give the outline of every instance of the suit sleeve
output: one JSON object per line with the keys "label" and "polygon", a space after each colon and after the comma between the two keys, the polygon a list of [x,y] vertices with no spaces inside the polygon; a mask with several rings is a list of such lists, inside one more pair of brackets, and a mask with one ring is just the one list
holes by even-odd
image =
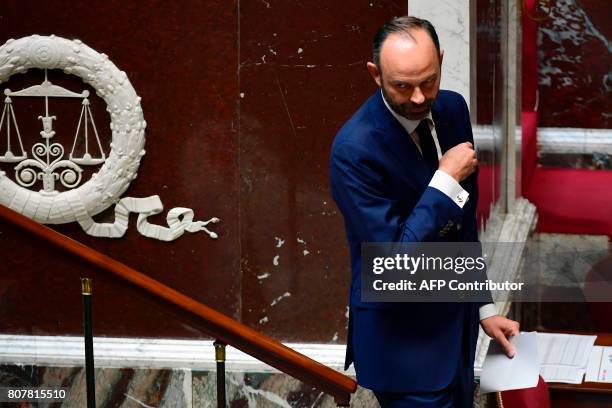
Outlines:
{"label": "suit sleeve", "polygon": [[390,186],[386,183],[384,170],[367,147],[349,142],[334,146],[332,153],[330,174],[332,193],[340,210],[344,216],[347,229],[360,242],[420,242],[432,240],[448,222],[460,223],[464,211],[442,192],[432,187],[427,187],[412,210],[408,213],[386,191]]}

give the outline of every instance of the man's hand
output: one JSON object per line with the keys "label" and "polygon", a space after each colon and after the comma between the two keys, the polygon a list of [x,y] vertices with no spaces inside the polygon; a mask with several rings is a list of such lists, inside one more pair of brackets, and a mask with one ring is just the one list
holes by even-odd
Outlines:
{"label": "man's hand", "polygon": [[441,157],[438,168],[453,177],[458,182],[462,181],[475,171],[478,163],[473,146],[470,142],[464,142],[453,147],[445,152],[445,154]]}
{"label": "man's hand", "polygon": [[490,337],[499,342],[508,357],[511,358],[515,356],[515,350],[512,344],[508,340],[508,338],[519,334],[519,323],[498,315],[481,320],[480,323],[485,333]]}

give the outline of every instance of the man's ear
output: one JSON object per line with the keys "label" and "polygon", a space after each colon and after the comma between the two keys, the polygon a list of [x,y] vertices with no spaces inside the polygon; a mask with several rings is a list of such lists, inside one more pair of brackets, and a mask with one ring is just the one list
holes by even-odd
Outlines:
{"label": "man's ear", "polygon": [[381,76],[379,71],[376,65],[372,62],[367,62],[367,68],[370,74],[378,86],[379,87],[381,87]]}
{"label": "man's ear", "polygon": [[444,49],[440,50],[439,59],[440,66],[441,68],[442,64],[444,54],[444,50],[442,50]]}

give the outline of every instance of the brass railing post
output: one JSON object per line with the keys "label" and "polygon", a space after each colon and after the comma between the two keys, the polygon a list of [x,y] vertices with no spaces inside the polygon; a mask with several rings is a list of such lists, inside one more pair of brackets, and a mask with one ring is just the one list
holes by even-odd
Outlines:
{"label": "brass railing post", "polygon": [[216,371],[217,373],[217,404],[218,408],[226,408],[226,396],[225,371],[226,349],[226,345],[218,340],[213,343],[215,348]]}
{"label": "brass railing post", "polygon": [[94,364],[93,341],[92,316],[92,279],[88,278],[81,278],[81,285],[83,301],[83,326],[84,332],[85,354],[86,385],[87,408],[95,408],[95,383]]}

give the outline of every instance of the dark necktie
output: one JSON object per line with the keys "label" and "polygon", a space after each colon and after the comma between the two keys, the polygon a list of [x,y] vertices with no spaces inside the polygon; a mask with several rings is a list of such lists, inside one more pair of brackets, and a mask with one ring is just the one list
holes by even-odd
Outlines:
{"label": "dark necktie", "polygon": [[423,119],[419,124],[416,129],[419,138],[421,150],[425,161],[432,172],[432,173],[436,171],[438,167],[438,158],[437,151],[433,137],[430,131],[429,125],[427,119]]}

